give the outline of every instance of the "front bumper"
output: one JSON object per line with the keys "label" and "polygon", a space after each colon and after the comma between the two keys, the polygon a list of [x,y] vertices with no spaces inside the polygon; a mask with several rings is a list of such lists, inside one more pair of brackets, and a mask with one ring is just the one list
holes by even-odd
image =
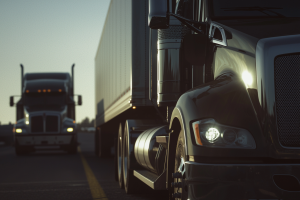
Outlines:
{"label": "front bumper", "polygon": [[76,133],[71,133],[73,134],[23,134],[15,135],[15,141],[18,142],[18,145],[23,146],[51,146],[66,145],[70,145],[75,138],[76,140]]}
{"label": "front bumper", "polygon": [[[224,200],[241,200],[274,199],[292,199],[290,200],[300,199],[300,191],[290,191],[284,190],[276,185],[285,184],[274,181],[274,175],[286,175],[290,177],[294,177],[295,182],[298,178],[298,185],[300,178],[300,164],[206,164],[187,161],[185,164],[186,170],[186,178],[185,182],[188,192],[188,199],[192,200],[196,199],[207,200],[217,199]],[[286,184],[290,184],[288,181]]]}

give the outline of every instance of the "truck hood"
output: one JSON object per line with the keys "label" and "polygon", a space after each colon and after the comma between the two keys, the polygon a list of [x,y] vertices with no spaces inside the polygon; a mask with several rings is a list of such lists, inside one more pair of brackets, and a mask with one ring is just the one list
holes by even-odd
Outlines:
{"label": "truck hood", "polygon": [[33,116],[37,116],[42,115],[40,116],[54,115],[58,115],[61,120],[62,121],[67,115],[67,106],[57,106],[51,107],[47,106],[43,107],[31,107],[25,106],[24,108],[25,116],[29,116],[29,117]]}
{"label": "truck hood", "polygon": [[293,35],[300,34],[300,18],[266,18],[262,19],[245,19],[223,20],[217,20],[216,22],[249,35],[258,39],[273,37],[289,35]]}

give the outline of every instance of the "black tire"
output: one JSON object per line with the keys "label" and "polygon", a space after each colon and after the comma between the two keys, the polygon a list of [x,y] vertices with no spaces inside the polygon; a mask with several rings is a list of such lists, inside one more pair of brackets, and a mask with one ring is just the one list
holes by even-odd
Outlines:
{"label": "black tire", "polygon": [[[175,156],[175,160],[174,173],[184,171],[185,169],[184,170],[185,165],[181,166],[179,165],[183,163],[187,160],[186,159],[185,144],[185,140],[183,130],[181,130],[178,137],[177,143]],[[184,200],[186,200],[188,196],[187,186],[186,186],[183,184],[182,188],[174,187],[173,193],[181,193],[181,198],[175,198],[175,200],[179,199]],[[182,178],[174,178],[173,181],[175,183],[182,182],[184,183],[185,176],[185,172]],[[180,167],[180,171],[179,169]]]}
{"label": "black tire", "polygon": [[115,137],[114,140],[114,153],[115,151],[114,156],[114,175],[115,181],[118,181],[118,158],[117,154],[118,148],[118,137]]}
{"label": "black tire", "polygon": [[70,145],[67,149],[67,152],[70,154],[76,154],[77,152],[77,144],[78,146],[77,140],[77,136],[75,135],[72,139],[72,141]]}
{"label": "black tire", "polygon": [[117,150],[116,154],[117,156],[117,164],[118,170],[117,168],[118,180],[120,188],[124,188],[123,175],[123,169],[122,165],[123,161],[122,152],[122,145],[123,135],[123,131],[122,124],[120,124],[119,129],[118,135]]}
{"label": "black tire", "polygon": [[67,148],[69,149],[67,150],[69,154],[76,154],[77,152],[77,145],[71,145]]}
{"label": "black tire", "polygon": [[129,169],[130,165],[130,148],[128,139],[129,137],[129,133],[126,125],[125,123],[123,142],[123,152],[122,150],[123,158],[123,173],[124,187],[127,194],[132,194],[137,192],[141,185],[143,185],[133,174],[133,170],[131,170]]}
{"label": "black tire", "polygon": [[18,145],[19,146],[15,145],[15,154],[19,156],[19,155],[23,155],[27,153],[26,152],[25,149],[24,149]]}
{"label": "black tire", "polygon": [[25,146],[26,147],[19,145],[19,144],[16,140],[15,143],[15,153],[17,156],[22,155],[29,153],[29,148]]}

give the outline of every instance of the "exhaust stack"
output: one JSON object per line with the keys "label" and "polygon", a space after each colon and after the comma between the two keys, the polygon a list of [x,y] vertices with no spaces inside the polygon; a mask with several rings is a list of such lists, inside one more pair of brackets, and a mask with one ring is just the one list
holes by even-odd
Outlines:
{"label": "exhaust stack", "polygon": [[24,81],[24,68],[22,64],[20,64],[21,70],[21,95],[23,96]]}
{"label": "exhaust stack", "polygon": [[72,70],[72,96],[74,96],[74,71],[75,63],[74,63],[71,68]]}

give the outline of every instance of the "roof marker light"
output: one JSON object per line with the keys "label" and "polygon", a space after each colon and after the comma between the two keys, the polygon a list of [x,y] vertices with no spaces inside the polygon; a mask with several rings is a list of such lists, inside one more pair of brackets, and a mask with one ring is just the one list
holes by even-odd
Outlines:
{"label": "roof marker light", "polygon": [[29,90],[26,90],[26,93],[29,93]]}
{"label": "roof marker light", "polygon": [[51,89],[46,90],[49,92],[51,92]]}
{"label": "roof marker light", "polygon": [[62,92],[62,89],[57,90],[60,92]]}
{"label": "roof marker light", "polygon": [[42,91],[39,89],[38,92],[39,93]]}
{"label": "roof marker light", "polygon": [[43,89],[44,94],[46,91],[46,89]]}
{"label": "roof marker light", "polygon": [[136,109],[136,106],[133,106],[132,109]]}

